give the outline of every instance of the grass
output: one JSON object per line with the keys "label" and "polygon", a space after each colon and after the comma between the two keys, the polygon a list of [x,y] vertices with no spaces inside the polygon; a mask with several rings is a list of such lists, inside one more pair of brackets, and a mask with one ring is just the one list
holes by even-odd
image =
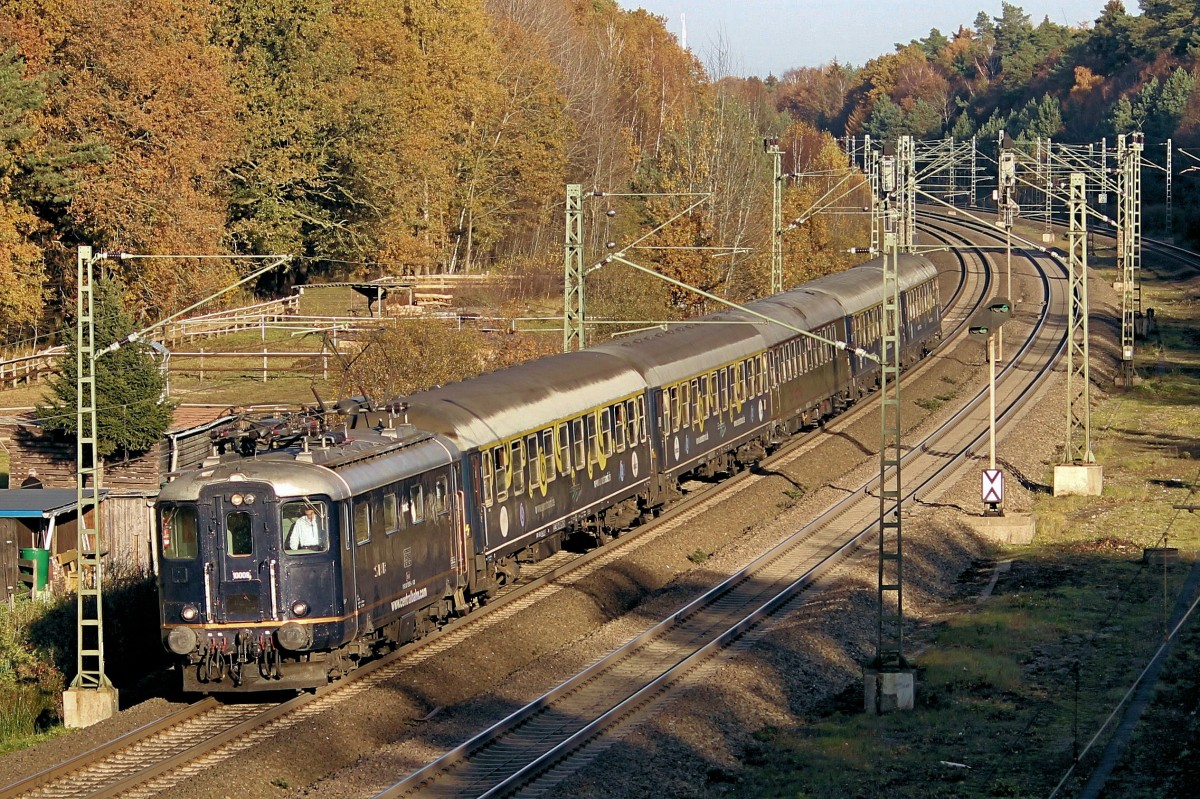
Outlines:
{"label": "grass", "polygon": [[[1200,313],[1187,300],[1187,287],[1145,271],[1145,303],[1159,309],[1159,334],[1137,353],[1143,382],[1129,390],[1115,390],[1093,409],[1094,450],[1105,471],[1103,497],[1041,497],[1035,507],[1039,529],[1033,545],[998,549],[996,556],[1014,559],[1012,569],[1000,576],[994,595],[980,606],[970,597],[909,638],[918,668],[915,710],[876,717],[860,713],[862,684],[850,684],[836,701],[792,729],[761,729],[745,755],[739,797],[1028,797],[1049,795],[1090,738],[1097,732],[1159,646],[1170,614],[1200,551],[1200,516],[1177,511],[1173,504],[1200,504]],[[1200,746],[1200,678],[1196,669],[1200,624],[1193,619],[1158,685],[1158,699],[1140,725],[1129,754],[1111,778],[1105,796],[1134,798],[1189,794],[1194,788],[1194,753]],[[1163,545],[1179,548],[1181,561],[1165,568],[1143,565],[1142,548]],[[1060,795],[1075,795],[1096,761],[1093,749]],[[1043,482],[1052,483],[1052,464],[1047,464]]]}

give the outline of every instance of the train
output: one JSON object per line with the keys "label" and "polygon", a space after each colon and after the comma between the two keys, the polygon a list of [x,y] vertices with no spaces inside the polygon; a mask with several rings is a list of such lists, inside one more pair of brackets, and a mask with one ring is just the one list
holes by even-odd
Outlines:
{"label": "train", "polygon": [[[205,693],[314,689],[346,674],[380,651],[415,640],[484,604],[520,576],[521,568],[568,547],[599,545],[661,513],[689,479],[714,480],[753,465],[797,432],[820,424],[877,387],[880,354],[883,320],[883,266],[877,259],[730,310],[551,356],[382,403],[347,398],[325,414],[237,424],[219,433],[211,456],[200,467],[174,475],[155,500],[162,642],[181,671],[183,691]],[[941,316],[936,267],[922,256],[899,256],[902,364],[910,364],[930,351],[940,338]],[[811,331],[835,345],[804,336],[796,330]]]}

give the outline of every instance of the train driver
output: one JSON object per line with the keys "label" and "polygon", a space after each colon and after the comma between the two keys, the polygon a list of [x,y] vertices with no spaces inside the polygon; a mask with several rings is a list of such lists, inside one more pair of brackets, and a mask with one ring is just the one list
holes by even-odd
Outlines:
{"label": "train driver", "polygon": [[311,504],[305,503],[303,515],[295,520],[286,538],[286,549],[290,552],[306,550],[315,551],[321,551],[325,549],[325,544],[322,524],[317,514],[317,509]]}

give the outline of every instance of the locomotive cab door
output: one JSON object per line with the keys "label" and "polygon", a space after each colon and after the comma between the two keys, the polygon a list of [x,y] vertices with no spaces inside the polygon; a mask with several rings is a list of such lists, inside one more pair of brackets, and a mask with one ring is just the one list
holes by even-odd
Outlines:
{"label": "locomotive cab door", "polygon": [[205,577],[213,604],[211,612],[219,623],[256,622],[278,618],[279,587],[278,578],[278,532],[273,521],[275,500],[266,484],[233,483],[215,487],[206,503],[213,513],[206,538],[211,552]]}

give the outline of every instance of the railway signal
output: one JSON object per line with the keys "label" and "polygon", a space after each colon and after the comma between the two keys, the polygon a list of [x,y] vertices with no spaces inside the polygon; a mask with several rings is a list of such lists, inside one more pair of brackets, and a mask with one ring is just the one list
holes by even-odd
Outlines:
{"label": "railway signal", "polygon": [[968,324],[968,331],[970,335],[986,337],[988,349],[989,371],[989,468],[984,473],[984,482],[983,501],[985,505],[985,515],[1003,516],[1002,489],[987,491],[988,484],[1002,486],[1003,476],[996,467],[995,446],[995,405],[996,339],[1003,326],[1011,317],[1011,303],[1007,297],[994,297],[974,313]]}

